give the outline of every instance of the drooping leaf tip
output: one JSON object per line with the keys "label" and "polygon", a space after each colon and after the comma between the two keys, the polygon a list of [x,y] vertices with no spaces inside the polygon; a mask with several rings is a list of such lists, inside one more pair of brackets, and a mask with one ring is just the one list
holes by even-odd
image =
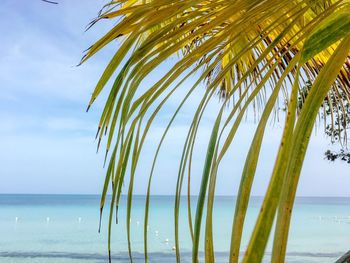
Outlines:
{"label": "drooping leaf tip", "polygon": [[100,233],[101,228],[102,214],[103,210],[103,206],[100,207],[100,211],[99,224],[98,233]]}
{"label": "drooping leaf tip", "polygon": [[95,141],[96,140],[100,131],[101,127],[99,124],[95,137]]}
{"label": "drooping leaf tip", "polygon": [[[87,58],[87,54],[83,55],[83,56],[78,64],[76,65],[77,67],[82,65]],[[89,50],[88,48],[87,50]],[[85,50],[84,52],[86,52]]]}
{"label": "drooping leaf tip", "polygon": [[91,106],[94,102],[96,98],[97,97],[92,97],[90,100],[90,101],[87,108],[86,112],[88,112],[88,110],[89,110]]}
{"label": "drooping leaf tip", "polygon": [[118,207],[119,207],[117,203],[116,208],[116,224],[118,224]]}
{"label": "drooping leaf tip", "polygon": [[101,139],[100,137],[98,141],[96,153],[98,153],[100,147]]}
{"label": "drooping leaf tip", "polygon": [[103,167],[105,167],[108,154],[109,149],[106,149],[106,151],[104,161]]}
{"label": "drooping leaf tip", "polygon": [[46,0],[42,0],[42,1],[50,4],[54,4],[57,5],[58,3],[58,2]]}
{"label": "drooping leaf tip", "polygon": [[90,103],[87,107],[86,112],[88,112],[91,106],[91,105]]}
{"label": "drooping leaf tip", "polygon": [[[92,45],[85,50],[82,52],[84,53],[88,51],[92,48],[93,45]],[[85,54],[82,59],[83,61],[84,59],[87,55]]]}

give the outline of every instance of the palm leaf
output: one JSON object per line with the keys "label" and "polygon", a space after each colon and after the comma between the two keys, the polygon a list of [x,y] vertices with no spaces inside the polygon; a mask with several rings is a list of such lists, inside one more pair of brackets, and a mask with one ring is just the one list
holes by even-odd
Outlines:
{"label": "palm leaf", "polygon": [[[101,214],[105,203],[108,189],[112,184],[112,196],[110,213],[108,246],[110,251],[113,209],[118,207],[125,179],[129,177],[127,205],[127,227],[129,256],[132,261],[132,245],[130,236],[133,188],[137,175],[136,171],[144,144],[155,120],[166,103],[187,79],[194,79],[195,83],[180,100],[159,142],[154,158],[148,181],[145,208],[144,241],[145,261],[148,262],[147,245],[147,231],[152,179],[160,149],[168,132],[181,109],[197,89],[207,85],[192,117],[179,165],[174,208],[176,259],[180,261],[179,213],[183,182],[187,175],[188,210],[190,233],[193,242],[192,261],[197,263],[202,219],[205,215],[205,262],[214,262],[215,256],[212,222],[217,172],[223,158],[236,136],[236,132],[251,106],[261,116],[248,152],[241,180],[233,221],[230,257],[230,262],[238,262],[242,233],[253,181],[268,120],[272,118],[280,100],[288,100],[288,106],[284,130],[267,191],[243,261],[248,262],[261,262],[277,210],[278,214],[272,262],[283,262],[286,248],[290,218],[301,169],[309,138],[321,105],[329,94],[345,94],[350,97],[350,71],[349,52],[350,4],[348,0],[298,0],[292,1],[262,0],[190,0],[177,1],[163,0],[115,0],[106,5],[90,26],[108,19],[116,19],[116,25],[88,49],[82,60],[82,64],[107,45],[118,44],[116,52],[106,67],[92,94],[88,109],[107,85],[111,78],[115,78],[101,115],[97,133],[99,147],[103,134],[107,136],[106,158],[109,162],[101,199]],[[208,150],[204,164],[195,220],[193,226],[190,204],[190,181],[193,151],[202,118],[209,102],[216,98],[220,106],[208,145]],[[171,57],[177,60],[151,87],[144,87],[143,80]],[[310,81],[313,85],[299,113],[296,105],[300,83]],[[207,195],[207,212],[204,216],[204,204]],[[339,105],[338,110],[345,109]],[[288,165],[283,161],[289,159]],[[341,104],[340,99],[334,102]]]}

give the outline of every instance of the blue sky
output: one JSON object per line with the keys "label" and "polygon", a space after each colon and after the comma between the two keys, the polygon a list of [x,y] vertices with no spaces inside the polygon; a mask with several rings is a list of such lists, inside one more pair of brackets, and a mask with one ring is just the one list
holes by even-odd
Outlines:
{"label": "blue sky", "polygon": [[[0,99],[0,193],[100,193],[105,171],[102,166],[103,153],[96,154],[96,143],[94,139],[99,115],[106,94],[104,93],[87,115],[85,111],[89,97],[104,67],[117,47],[117,43],[112,44],[84,65],[76,67],[84,51],[114,23],[104,21],[85,33],[85,27],[95,16],[105,1],[77,1],[60,0],[58,5],[52,5],[39,1],[2,0],[0,11],[0,30],[2,35],[0,53],[0,82],[1,86]],[[301,177],[298,195],[309,196],[350,196],[348,189],[350,179],[349,166],[341,162],[330,163],[323,159],[323,152],[329,147],[329,142],[322,134],[321,128],[312,138]],[[169,135],[158,163],[152,191],[156,194],[173,194],[177,175],[177,162],[188,125],[189,116],[194,110],[194,100],[187,104]],[[242,125],[237,138],[220,168],[217,186],[217,194],[236,194],[245,157],[255,124],[248,120]],[[169,103],[156,122],[147,143],[136,179],[135,192],[139,194],[144,193],[151,159],[155,144],[166,124],[166,120],[182,92],[192,84],[190,80]],[[282,124],[278,122],[268,128],[257,173],[256,181],[253,186],[253,195],[263,195],[267,185]],[[194,161],[193,180],[193,194],[197,192],[206,145],[217,105],[212,103],[201,127],[202,131],[199,137]],[[159,69],[159,73],[167,69],[166,65]]]}

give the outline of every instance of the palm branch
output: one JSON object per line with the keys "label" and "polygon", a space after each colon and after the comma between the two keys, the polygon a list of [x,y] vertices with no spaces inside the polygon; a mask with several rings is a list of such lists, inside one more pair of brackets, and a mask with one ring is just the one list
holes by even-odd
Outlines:
{"label": "palm branch", "polygon": [[[242,233],[252,186],[267,123],[281,97],[287,101],[284,129],[268,187],[248,246],[242,262],[261,262],[275,217],[277,217],[274,235],[272,262],[284,262],[288,233],[297,186],[309,139],[321,106],[327,96],[345,95],[348,102],[350,95],[350,4],[348,0],[290,0],[286,1],[268,0],[184,0],[180,1],[160,0],[120,0],[107,3],[90,26],[104,19],[116,20],[115,26],[88,49],[82,63],[94,55],[108,44],[116,40],[118,44],[115,54],[106,67],[92,94],[88,109],[106,86],[109,79],[114,78],[99,123],[97,135],[99,147],[102,138],[106,134],[106,158],[108,165],[101,200],[101,214],[106,201],[107,189],[112,186],[112,198],[110,203],[108,249],[110,254],[111,231],[114,213],[117,213],[122,187],[127,177],[127,232],[130,261],[132,261],[130,234],[130,221],[135,173],[143,146],[153,122],[167,102],[186,80],[194,79],[195,83],[178,103],[178,107],[169,119],[164,134],[160,137],[149,177],[145,207],[144,252],[147,263],[147,230],[151,183],[160,148],[178,113],[194,91],[206,84],[205,91],[192,117],[179,165],[174,208],[176,257],[180,263],[179,216],[180,198],[185,178],[190,182],[191,160],[200,122],[209,102],[215,100],[221,105],[213,124],[203,169],[194,222],[191,217],[190,192],[188,188],[189,223],[192,240],[192,261],[197,262],[202,223],[205,219],[205,262],[214,262],[214,245],[212,223],[215,189],[218,167],[235,137],[238,128],[249,107],[259,104],[261,114],[243,169],[233,220],[229,262],[238,262]],[[141,86],[142,81],[172,56],[177,61],[150,87]],[[297,109],[301,85],[307,82],[313,83],[301,108]],[[342,110],[341,100],[336,100],[338,110]]]}

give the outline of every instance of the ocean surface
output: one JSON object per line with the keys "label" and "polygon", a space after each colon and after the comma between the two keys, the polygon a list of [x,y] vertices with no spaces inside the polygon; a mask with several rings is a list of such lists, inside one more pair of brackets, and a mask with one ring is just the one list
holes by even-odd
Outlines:
{"label": "ocean surface", "polygon": [[[108,262],[107,238],[108,218],[108,209],[103,213],[101,233],[98,233],[99,213],[99,195],[0,195],[0,262],[34,263],[45,262],[56,263],[67,262],[78,263],[82,262],[93,263]],[[319,262],[334,262],[342,255],[350,249],[350,198],[333,198],[299,197],[296,201],[289,238],[286,262]],[[173,210],[174,198],[170,196],[152,196],[150,206],[148,232],[148,242],[150,263],[175,262],[174,243]],[[216,258],[216,262],[227,262],[235,197],[217,197],[215,201],[214,214],[214,231]],[[129,262],[126,235],[126,198],[122,197],[118,213],[118,225],[113,222],[112,245],[112,262]],[[143,219],[145,196],[135,196],[133,200],[131,220],[131,233],[133,256],[134,262],[143,262]],[[186,197],[181,200],[183,206],[180,211],[180,251],[183,262],[190,262],[191,241],[189,233],[187,214]],[[262,199],[258,197],[252,197],[250,204],[246,222],[242,247],[242,251],[244,250],[261,204]],[[268,246],[264,261],[269,262],[271,247],[271,241]],[[194,215],[196,198],[192,197],[192,211]],[[200,261],[203,261],[203,246],[200,255]]]}

